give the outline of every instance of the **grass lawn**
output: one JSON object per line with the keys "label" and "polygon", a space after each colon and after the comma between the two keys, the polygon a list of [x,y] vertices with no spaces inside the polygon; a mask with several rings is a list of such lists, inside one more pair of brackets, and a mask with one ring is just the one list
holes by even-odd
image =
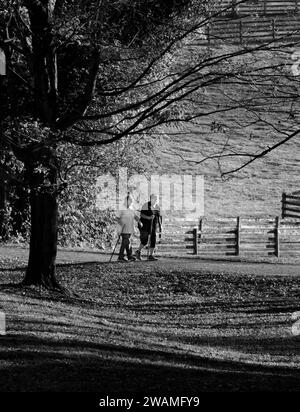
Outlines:
{"label": "grass lawn", "polygon": [[295,391],[300,389],[300,338],[293,335],[291,314],[299,309],[299,266],[234,262],[214,262],[191,259],[163,259],[159,262],[127,264],[90,262],[88,254],[86,261],[58,265],[58,276],[62,284],[79,296],[72,298],[52,295],[33,287],[24,289],[17,286],[23,275],[23,258],[11,257],[2,262],[0,273],[0,310],[5,311],[7,318],[7,336],[0,336],[0,391],[95,391],[103,393],[167,393],[172,394],[208,391],[286,390]]}

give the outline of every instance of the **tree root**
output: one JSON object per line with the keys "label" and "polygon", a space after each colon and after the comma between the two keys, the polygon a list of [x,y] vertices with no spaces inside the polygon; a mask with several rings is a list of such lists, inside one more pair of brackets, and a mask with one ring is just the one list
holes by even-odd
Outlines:
{"label": "tree root", "polygon": [[48,292],[53,294],[60,295],[63,297],[74,298],[79,298],[80,296],[74,292],[69,290],[66,288],[62,286],[56,281],[52,282],[48,282],[42,281],[38,283],[36,282],[31,282],[23,280],[20,284],[21,287],[28,287],[32,286],[40,288],[39,289],[40,295],[43,289]]}

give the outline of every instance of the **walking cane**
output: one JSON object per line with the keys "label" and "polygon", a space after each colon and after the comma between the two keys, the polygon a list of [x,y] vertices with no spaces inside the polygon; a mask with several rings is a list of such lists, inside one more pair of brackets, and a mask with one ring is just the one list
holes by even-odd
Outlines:
{"label": "walking cane", "polygon": [[125,225],[126,224],[124,224],[121,231],[119,235],[116,243],[110,258],[109,262],[110,264],[112,259],[118,244],[124,229]]}
{"label": "walking cane", "polygon": [[154,219],[152,219],[151,222],[150,232],[148,240],[147,255],[147,259],[149,258],[150,246],[151,242],[151,238],[153,227],[153,223]]}
{"label": "walking cane", "polygon": [[158,220],[159,228],[159,239],[158,243],[160,244],[161,243],[162,235],[162,216],[160,215]]}

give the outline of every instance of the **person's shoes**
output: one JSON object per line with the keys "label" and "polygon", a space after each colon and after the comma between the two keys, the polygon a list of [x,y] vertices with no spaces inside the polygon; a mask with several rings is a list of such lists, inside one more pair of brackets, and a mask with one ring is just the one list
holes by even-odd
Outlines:
{"label": "person's shoes", "polygon": [[135,253],[135,256],[134,256],[136,260],[141,261],[142,260],[141,257],[141,253],[138,249]]}
{"label": "person's shoes", "polygon": [[151,254],[148,258],[148,260],[152,261],[156,261],[159,259],[157,258],[152,255]]}
{"label": "person's shoes", "polygon": [[128,260],[124,257],[119,257],[118,260],[120,262],[128,262]]}
{"label": "person's shoes", "polygon": [[130,256],[129,258],[128,256],[128,261],[133,261],[131,262],[136,261],[136,257],[132,256]]}

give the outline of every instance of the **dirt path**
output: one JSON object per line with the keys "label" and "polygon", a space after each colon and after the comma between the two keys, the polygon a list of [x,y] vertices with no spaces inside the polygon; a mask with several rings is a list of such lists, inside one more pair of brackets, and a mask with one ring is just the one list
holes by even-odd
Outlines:
{"label": "dirt path", "polygon": [[[182,256],[177,258],[171,257],[161,257],[159,261],[150,263],[151,267],[158,267],[162,266],[170,271],[176,265],[177,269],[188,271],[197,271],[197,270],[221,273],[234,273],[238,274],[267,275],[297,276],[300,275],[300,263],[285,264],[273,262],[269,263],[223,260],[207,260],[200,257],[186,257]],[[108,263],[111,254],[95,251],[79,251],[59,249],[57,259],[57,265],[71,263]],[[14,260],[21,265],[25,265],[28,258],[28,249],[16,246],[0,246],[0,263],[2,258],[5,261]],[[137,265],[149,266],[149,262],[145,261],[141,263],[137,262],[133,264]],[[113,263],[116,264],[116,255],[113,260]]]}

